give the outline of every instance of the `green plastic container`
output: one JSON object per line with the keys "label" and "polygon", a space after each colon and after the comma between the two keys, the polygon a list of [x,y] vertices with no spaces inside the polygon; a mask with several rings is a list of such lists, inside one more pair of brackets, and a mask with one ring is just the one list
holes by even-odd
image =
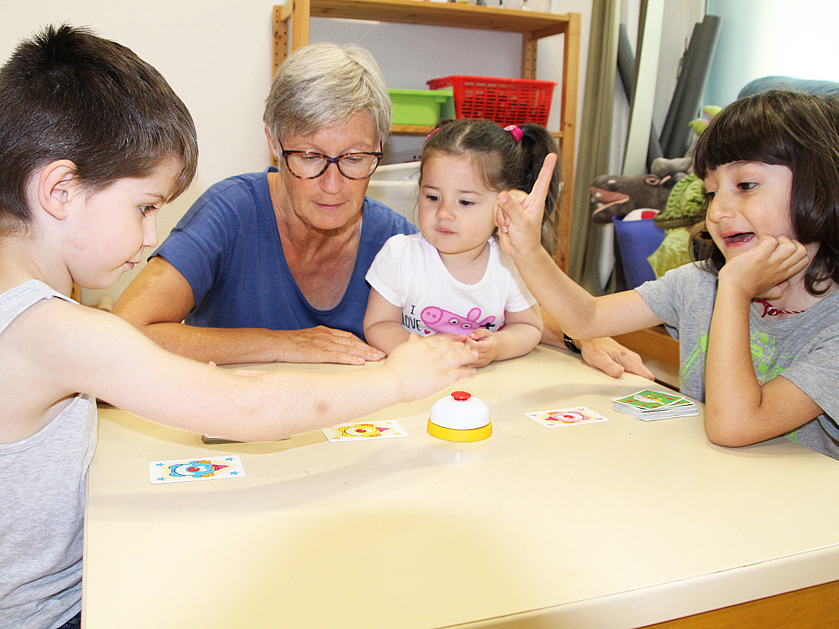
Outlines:
{"label": "green plastic container", "polygon": [[441,117],[441,109],[448,100],[453,98],[451,89],[434,90],[388,89],[393,107],[393,125],[412,125],[435,126]]}

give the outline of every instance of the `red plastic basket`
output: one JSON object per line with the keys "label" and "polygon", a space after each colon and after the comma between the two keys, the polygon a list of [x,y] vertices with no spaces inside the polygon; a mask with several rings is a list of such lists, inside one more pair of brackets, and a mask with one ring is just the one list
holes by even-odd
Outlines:
{"label": "red plastic basket", "polygon": [[453,87],[456,119],[481,118],[488,119],[502,125],[519,124],[530,122],[546,126],[556,82],[525,79],[517,79],[471,76],[448,76],[427,81],[429,88],[434,90],[449,86]]}

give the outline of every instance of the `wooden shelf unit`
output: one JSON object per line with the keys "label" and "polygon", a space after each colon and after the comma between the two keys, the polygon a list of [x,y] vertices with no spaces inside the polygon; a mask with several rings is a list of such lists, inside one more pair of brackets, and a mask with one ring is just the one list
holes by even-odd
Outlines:
{"label": "wooden shelf unit", "polygon": [[[274,6],[273,71],[286,59],[288,51],[309,44],[309,17],[351,19],[520,33],[522,37],[522,59],[521,78],[536,79],[537,40],[557,35],[564,35],[564,43],[560,92],[560,129],[552,131],[559,140],[563,182],[556,260],[560,267],[567,271],[571,217],[579,75],[580,17],[578,13],[556,14],[478,6],[461,3],[443,3],[424,0],[288,0],[287,4]],[[397,125],[392,128],[392,133],[426,135],[433,127]]]}

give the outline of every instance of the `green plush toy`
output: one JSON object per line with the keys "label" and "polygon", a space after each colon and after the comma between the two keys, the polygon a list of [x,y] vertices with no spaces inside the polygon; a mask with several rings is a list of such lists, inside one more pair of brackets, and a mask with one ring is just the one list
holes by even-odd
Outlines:
{"label": "green plush toy", "polygon": [[[667,271],[692,261],[692,241],[689,229],[705,219],[705,193],[704,184],[694,173],[690,172],[680,178],[671,191],[664,209],[655,218],[656,225],[665,230],[665,237],[662,243],[647,259],[657,277],[661,277]],[[688,124],[699,135],[704,131],[710,120],[698,119]],[[721,111],[720,107],[706,106],[701,111],[711,119]]]}
{"label": "green plush toy", "polygon": [[705,193],[704,184],[695,174],[691,173],[682,178],[674,187],[668,199],[665,209],[655,217],[656,224],[665,230],[665,237],[661,244],[647,259],[656,276],[660,277],[667,271],[692,261],[691,257],[692,245],[689,228],[704,219],[705,201]]}
{"label": "green plush toy", "polygon": [[665,229],[689,226],[705,219],[705,191],[704,184],[695,174],[690,173],[678,181],[670,193],[664,209],[655,217],[655,221],[658,226]]}
{"label": "green plush toy", "polygon": [[691,129],[699,136],[707,127],[709,123],[722,109],[722,107],[711,105],[707,105],[701,110],[704,115],[708,117],[708,119],[700,118],[692,121],[688,123]]}

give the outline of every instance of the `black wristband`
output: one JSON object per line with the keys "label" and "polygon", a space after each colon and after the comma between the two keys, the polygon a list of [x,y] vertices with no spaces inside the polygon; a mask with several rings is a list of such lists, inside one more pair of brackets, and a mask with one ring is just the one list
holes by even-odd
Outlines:
{"label": "black wristband", "polygon": [[566,334],[564,334],[564,341],[566,348],[570,351],[574,353],[581,354],[582,350],[574,343],[573,339]]}

